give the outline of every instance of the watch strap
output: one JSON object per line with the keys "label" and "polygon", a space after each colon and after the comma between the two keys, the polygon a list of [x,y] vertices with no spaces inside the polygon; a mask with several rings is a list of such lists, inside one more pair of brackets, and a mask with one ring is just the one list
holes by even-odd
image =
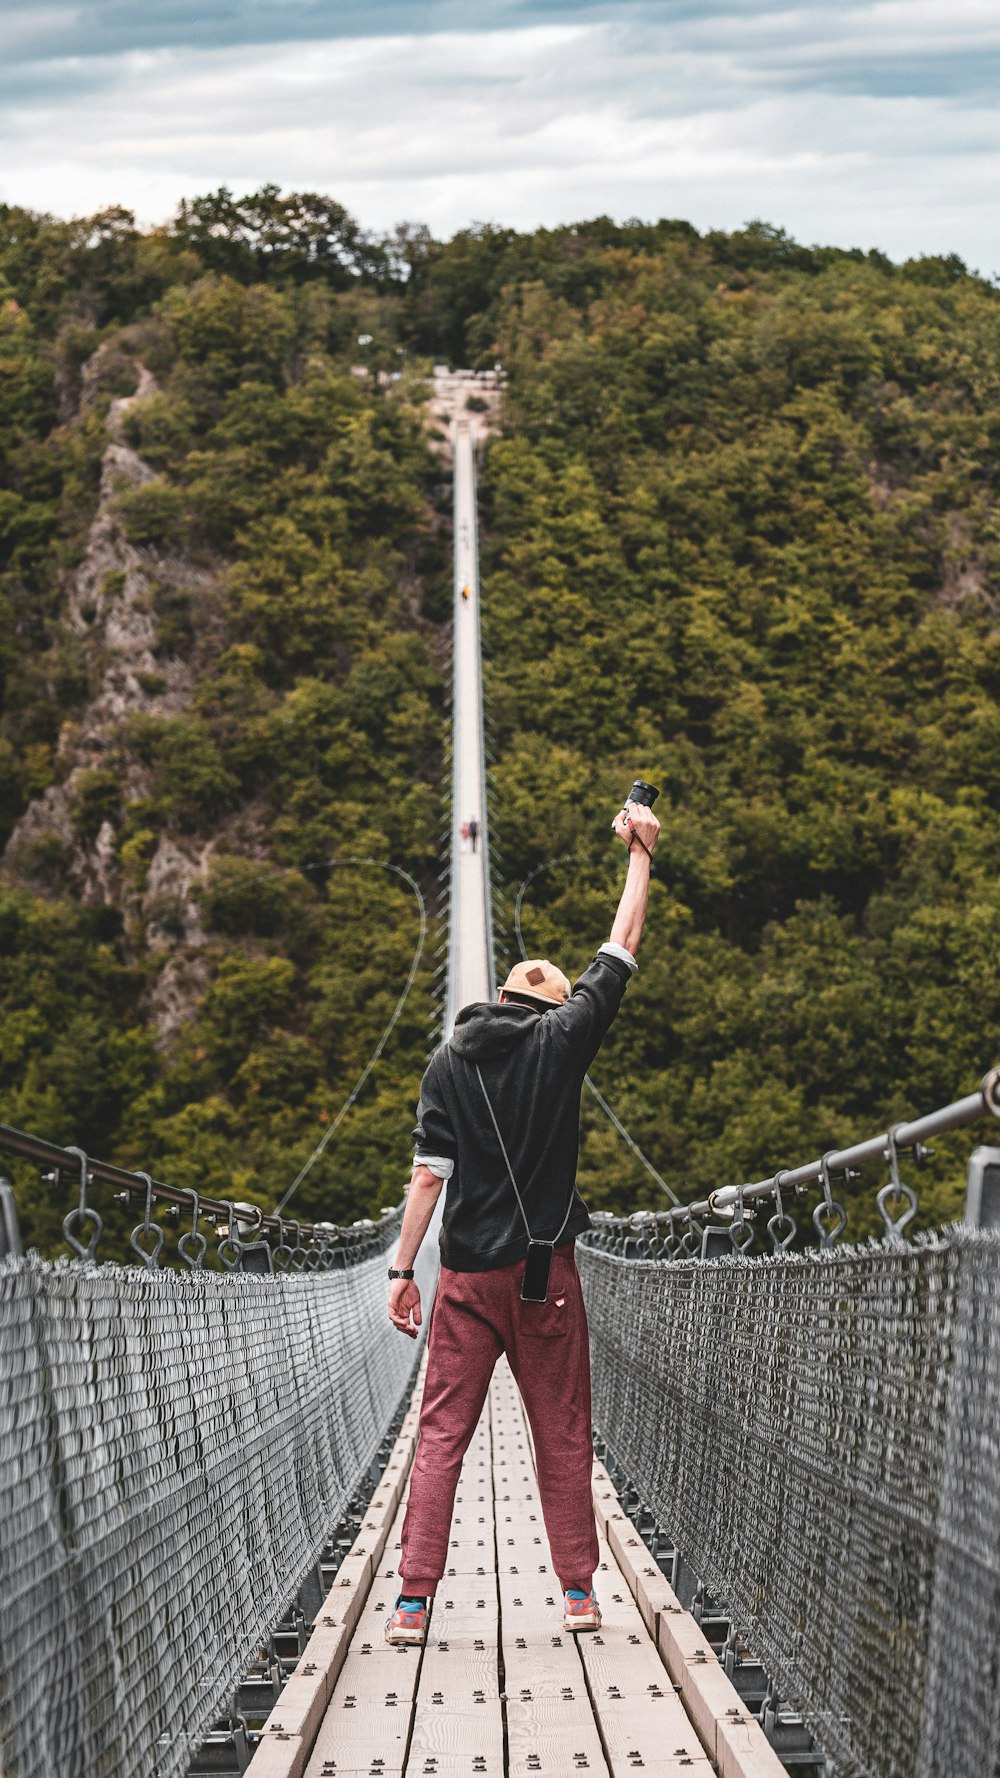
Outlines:
{"label": "watch strap", "polygon": [[395,1280],[399,1279],[412,1280],[414,1277],[414,1269],[397,1269],[389,1268],[388,1273],[389,1280]]}

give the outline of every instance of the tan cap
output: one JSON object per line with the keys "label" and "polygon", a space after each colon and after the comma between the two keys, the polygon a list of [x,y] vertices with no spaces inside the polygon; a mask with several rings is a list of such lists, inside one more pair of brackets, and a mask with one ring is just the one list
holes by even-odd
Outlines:
{"label": "tan cap", "polygon": [[565,974],[547,960],[527,960],[513,965],[501,991],[521,994],[548,1004],[561,1005],[570,997],[571,985]]}

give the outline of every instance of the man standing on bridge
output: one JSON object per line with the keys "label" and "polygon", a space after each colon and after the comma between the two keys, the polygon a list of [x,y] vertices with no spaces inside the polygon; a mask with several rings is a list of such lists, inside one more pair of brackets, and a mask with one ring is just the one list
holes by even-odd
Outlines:
{"label": "man standing on bridge", "polygon": [[570,1631],[600,1628],[601,1616],[591,1583],[599,1552],[591,1494],[592,1434],[588,1327],[574,1254],[574,1237],[589,1225],[589,1213],[575,1186],[582,1081],[615,1017],[632,973],[646,915],[650,862],[660,825],[648,807],[629,802],[615,821],[615,833],[630,848],[626,881],[608,941],[574,986],[548,961],[523,962],[511,970],[496,1003],[475,1003],[459,1011],[452,1037],[436,1051],[422,1079],[413,1170],[389,1294],[389,1316],[397,1328],[415,1338],[422,1308],[412,1269],[444,1181],[447,1187],[440,1239],[442,1265],[432,1312],[418,1442],[402,1536],[402,1590],[385,1630],[390,1643],[421,1643],[427,1626],[427,1604],[444,1573],[456,1488],[464,1456],[479,1419],[496,1362],[505,1351],[522,1396],[534,1440],[539,1489],[554,1569],[564,1592],[564,1627]]}

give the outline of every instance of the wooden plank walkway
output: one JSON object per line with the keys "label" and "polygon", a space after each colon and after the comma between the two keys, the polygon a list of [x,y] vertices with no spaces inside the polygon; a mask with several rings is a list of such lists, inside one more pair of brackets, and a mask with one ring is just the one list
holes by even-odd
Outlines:
{"label": "wooden plank walkway", "polygon": [[415,1442],[419,1385],[390,1466],[354,1549],[341,1567],[305,1655],[273,1712],[249,1770],[253,1778],[564,1778],[584,1772],[591,1778],[714,1778],[781,1778],[784,1769],[745,1709],[696,1623],[682,1609],[626,1517],[604,1467],[595,1463],[594,1497],[600,1531],[600,1569],[595,1579],[604,1618],[601,1632],[574,1636],[563,1632],[560,1587],[551,1569],[529,1435],[519,1395],[505,1361],[500,1362],[460,1477],[446,1574],[435,1598],[426,1648],[388,1648],[382,1632],[397,1592],[405,1484]]}

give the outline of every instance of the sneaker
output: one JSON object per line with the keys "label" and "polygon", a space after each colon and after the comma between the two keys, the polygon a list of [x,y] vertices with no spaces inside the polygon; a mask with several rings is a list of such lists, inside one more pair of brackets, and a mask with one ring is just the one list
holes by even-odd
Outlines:
{"label": "sneaker", "polygon": [[600,1629],[602,1621],[600,1608],[595,1594],[592,1589],[586,1594],[580,1589],[572,1588],[564,1592],[564,1627],[567,1632],[595,1631]]}
{"label": "sneaker", "polygon": [[422,1645],[425,1641],[428,1619],[426,1604],[406,1599],[400,1594],[392,1613],[385,1623],[385,1639],[388,1644],[399,1646],[412,1645]]}

